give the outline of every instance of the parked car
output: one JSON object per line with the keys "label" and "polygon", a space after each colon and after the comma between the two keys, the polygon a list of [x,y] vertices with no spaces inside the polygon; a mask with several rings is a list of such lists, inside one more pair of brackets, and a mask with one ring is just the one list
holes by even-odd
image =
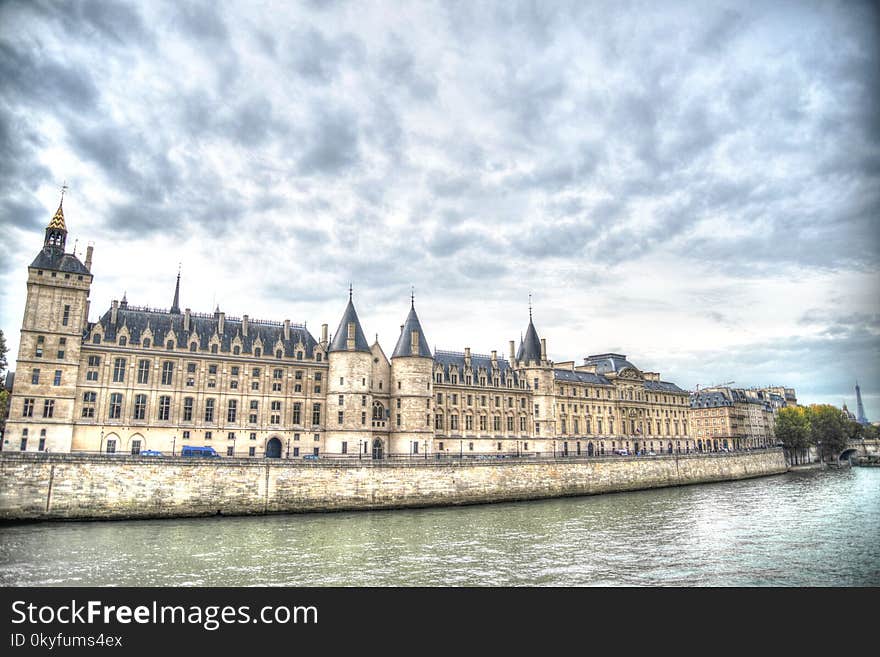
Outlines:
{"label": "parked car", "polygon": [[313,454],[307,454],[302,457],[306,460],[318,460],[320,456]]}
{"label": "parked car", "polygon": [[619,449],[615,451],[616,454],[622,456],[628,456],[630,452],[626,449]]}
{"label": "parked car", "polygon": [[646,455],[651,456],[656,456],[656,453],[652,451],[650,451],[646,453],[648,454]]}
{"label": "parked car", "polygon": [[140,452],[140,456],[155,457],[159,457],[163,456],[162,452],[155,450],[143,450]]}

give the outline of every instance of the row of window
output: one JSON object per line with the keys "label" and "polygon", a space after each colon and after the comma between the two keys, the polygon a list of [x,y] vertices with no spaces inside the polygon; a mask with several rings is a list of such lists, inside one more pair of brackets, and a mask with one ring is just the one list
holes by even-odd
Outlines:
{"label": "row of window", "polygon": [[[465,401],[467,406],[473,406],[477,396],[469,394],[462,396],[462,400]],[[451,405],[458,405],[459,397],[458,393],[448,393],[447,398]],[[479,395],[479,405],[483,407],[487,406],[487,395]],[[502,407],[502,397],[496,395],[493,400],[496,408]],[[437,393],[437,405],[443,405],[444,399],[444,393]],[[515,403],[514,397],[507,397],[507,408],[513,408]],[[526,398],[519,398],[519,408],[526,409]]]}
{"label": "row of window", "polygon": [[[111,393],[109,397],[108,412],[108,419],[121,419],[123,415],[124,397],[122,393]],[[97,392],[87,390],[83,395],[82,418],[95,418],[96,412]],[[135,420],[146,420],[148,397],[144,394],[135,394],[131,417]],[[171,420],[172,396],[163,395],[158,398],[158,406],[155,419],[162,421]],[[183,401],[181,422],[193,422],[195,409],[195,401],[193,397],[185,397]],[[205,422],[214,422],[217,415],[216,399],[210,398],[204,400],[203,417]],[[234,423],[239,421],[239,400],[229,399],[226,408],[226,422]],[[270,403],[270,424],[281,425],[282,409],[282,402],[277,400]],[[249,403],[248,424],[258,424],[259,401],[251,399]],[[302,424],[302,403],[294,402],[291,421],[295,425]],[[321,403],[313,403],[312,408],[312,425],[320,425]]]}
{"label": "row of window", "polygon": [[[165,350],[172,351],[178,348],[178,344],[173,340],[168,340],[165,344]],[[102,344],[103,340],[101,334],[96,332],[92,338],[92,343],[98,345]],[[128,346],[128,337],[124,335],[118,337],[117,342],[118,346]],[[199,343],[195,341],[191,341],[188,345],[189,351],[194,353],[199,350]],[[144,348],[152,348],[152,343],[150,338],[143,338],[140,345]],[[215,342],[210,345],[210,353],[215,354],[219,354],[219,344]],[[253,351],[253,356],[258,358],[263,356],[263,349],[260,347],[255,347]],[[316,362],[322,362],[324,354],[316,349],[314,355]],[[305,356],[303,351],[297,350],[294,355],[296,360],[303,361]],[[242,351],[240,346],[236,345],[232,347],[232,354],[236,356],[241,355]],[[284,355],[283,349],[276,349],[274,355],[276,359],[282,359]],[[266,353],[267,357],[271,352],[267,351]]]}
{"label": "row of window", "polygon": [[[435,430],[442,431],[446,429],[445,416],[438,413],[435,417],[434,426]],[[449,424],[448,428],[451,432],[459,430],[459,417],[456,413],[449,415]],[[474,416],[467,413],[464,417],[464,430],[469,431],[474,431]],[[492,430],[499,433],[502,429],[502,418],[498,415],[492,416]],[[477,419],[478,423],[479,431],[488,431],[488,419],[486,415],[479,415]],[[515,418],[509,415],[506,419],[506,431],[513,433],[515,425]],[[527,419],[524,415],[519,418],[519,431],[523,433],[527,432]]]}
{"label": "row of window", "polygon": [[[152,361],[145,359],[138,360],[136,375],[138,384],[149,384]],[[127,360],[120,357],[113,360],[112,381],[116,383],[125,383]],[[171,361],[163,361],[161,372],[161,385],[170,386],[174,384],[175,363]],[[186,383],[188,387],[194,386],[197,369],[197,363],[189,362],[186,368]],[[283,369],[277,368],[272,371],[273,391],[280,391],[283,378],[285,373]],[[296,370],[294,374],[294,380],[300,382],[295,384],[295,392],[302,392],[303,370]],[[96,355],[88,356],[88,368],[100,368],[101,357]],[[216,377],[218,370],[218,364],[208,364],[208,375]],[[98,380],[98,369],[87,371],[87,380]],[[255,367],[251,369],[251,378],[260,378],[262,369]],[[236,366],[231,366],[231,376],[235,379],[240,376],[240,368]],[[314,379],[317,383],[322,381],[322,372],[314,372]],[[259,390],[259,381],[253,381],[251,386],[252,390]],[[238,380],[232,380],[229,386],[234,389],[238,389]],[[209,387],[216,387],[210,384],[212,381],[216,384],[216,379],[209,379]],[[320,386],[316,385],[315,391],[320,393]]]}
{"label": "row of window", "polygon": [[[447,383],[453,385],[458,385],[460,376],[454,372],[446,376],[441,372],[435,372],[435,382],[439,384]],[[484,376],[476,377],[469,375],[465,375],[462,380],[464,385],[470,386],[473,385],[478,385],[482,387],[487,387],[488,378]],[[525,390],[525,381],[520,381],[518,386],[516,386],[513,377],[507,376],[505,380],[506,387],[510,388],[517,387]],[[492,380],[492,385],[496,388],[501,387],[501,377],[495,376]],[[537,379],[535,379],[536,385],[537,388]]]}

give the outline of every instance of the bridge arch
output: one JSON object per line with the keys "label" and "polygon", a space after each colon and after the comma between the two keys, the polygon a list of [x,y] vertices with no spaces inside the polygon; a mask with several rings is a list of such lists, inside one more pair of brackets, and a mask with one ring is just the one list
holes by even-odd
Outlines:
{"label": "bridge arch", "polygon": [[858,456],[859,450],[855,448],[845,448],[841,453],[838,458],[838,463],[851,462],[852,457]]}

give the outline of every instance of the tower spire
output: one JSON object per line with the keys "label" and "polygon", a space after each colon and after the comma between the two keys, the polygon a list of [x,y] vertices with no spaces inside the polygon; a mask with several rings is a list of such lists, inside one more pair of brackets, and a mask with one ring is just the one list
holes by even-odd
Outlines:
{"label": "tower spire", "polygon": [[414,308],[414,286],[411,286],[411,308],[415,309]]}
{"label": "tower spire", "polygon": [[865,414],[864,408],[861,395],[860,387],[857,381],[855,386],[857,401],[857,422],[864,425],[870,424]]}
{"label": "tower spire", "polygon": [[529,296],[529,308],[530,324],[532,321],[532,296],[531,291],[528,296]]}
{"label": "tower spire", "polygon": [[63,254],[66,242],[67,232],[63,211],[63,198],[67,187],[65,183],[61,189],[61,197],[58,208],[46,228],[44,242],[44,248],[51,249],[57,249]]}
{"label": "tower spire", "polygon": [[351,283],[350,282],[349,291],[349,301],[352,301],[353,288]]}
{"label": "tower spire", "polygon": [[181,266],[179,262],[179,265],[174,296],[172,306],[170,312],[174,314],[180,314],[179,301],[180,276],[181,272]]}

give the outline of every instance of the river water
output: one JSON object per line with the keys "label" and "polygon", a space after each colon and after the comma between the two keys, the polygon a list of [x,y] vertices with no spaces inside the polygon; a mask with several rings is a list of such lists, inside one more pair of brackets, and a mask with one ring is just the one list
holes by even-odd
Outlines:
{"label": "river water", "polygon": [[845,470],[805,471],[749,480],[597,496],[452,508],[254,517],[23,524],[0,526],[0,586],[236,586],[259,585],[312,586],[579,586],[592,585],[753,586],[880,586],[880,468],[854,468]]}

